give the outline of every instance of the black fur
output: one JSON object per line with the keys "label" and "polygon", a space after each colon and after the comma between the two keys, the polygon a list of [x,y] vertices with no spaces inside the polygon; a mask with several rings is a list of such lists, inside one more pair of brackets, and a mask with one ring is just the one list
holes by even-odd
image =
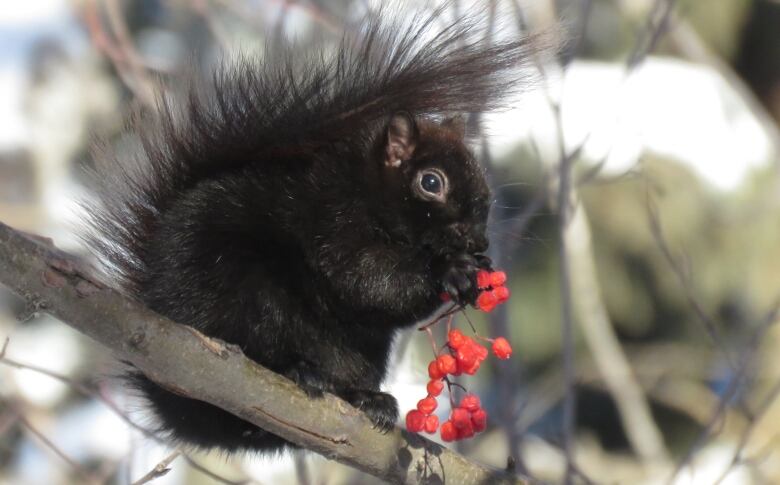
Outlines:
{"label": "black fur", "polygon": [[[463,143],[462,123],[446,117],[458,112],[478,112],[497,107],[501,96],[518,86],[517,68],[529,49],[526,40],[483,44],[474,21],[463,17],[430,40],[438,15],[421,16],[405,29],[379,20],[380,14],[370,18],[362,35],[344,40],[331,58],[324,54],[297,62],[300,54],[284,48],[263,63],[242,59],[218,72],[211,87],[193,91],[180,111],[165,102],[156,117],[135,122],[144,147],[135,165],[112,163],[94,179],[101,203],[94,207],[89,241],[115,275],[124,290],[161,314],[240,347],[248,357],[293,380],[314,397],[330,391],[363,410],[382,430],[394,425],[398,414],[395,398],[380,391],[394,332],[430,315],[441,304],[439,293],[445,290],[464,305],[476,299],[475,271],[490,262],[480,254],[486,250],[485,225],[490,202],[483,172]],[[210,405],[171,394],[137,373],[134,382],[144,393],[165,430],[178,440],[207,448],[277,450],[286,442]],[[435,200],[419,186],[423,169],[443,175],[447,192],[445,200]]]}

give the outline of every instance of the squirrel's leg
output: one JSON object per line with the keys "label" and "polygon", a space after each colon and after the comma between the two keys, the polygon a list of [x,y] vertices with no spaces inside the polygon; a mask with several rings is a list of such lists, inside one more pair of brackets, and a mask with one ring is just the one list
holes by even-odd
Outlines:
{"label": "squirrel's leg", "polygon": [[336,384],[322,375],[320,371],[304,360],[300,360],[294,367],[283,374],[295,382],[312,398],[322,397],[324,392],[329,392],[336,395],[367,415],[374,425],[383,432],[389,431],[395,424],[398,418],[398,407],[396,399],[392,395],[377,390],[359,389]]}
{"label": "squirrel's leg", "polygon": [[356,389],[347,389],[339,392],[338,396],[350,403],[354,407],[364,412],[374,424],[376,428],[383,432],[389,431],[395,424],[398,418],[398,405],[396,399],[391,395],[387,393],[379,391]]}
{"label": "squirrel's leg", "polygon": [[389,328],[383,329],[341,322],[321,314],[318,318],[310,320],[296,319],[296,339],[289,343],[297,356],[291,366],[278,370],[297,384],[311,397],[320,397],[326,392],[336,395],[367,414],[377,428],[387,432],[395,423],[398,416],[397,402],[392,396],[379,390],[379,386],[384,376],[394,330]]}

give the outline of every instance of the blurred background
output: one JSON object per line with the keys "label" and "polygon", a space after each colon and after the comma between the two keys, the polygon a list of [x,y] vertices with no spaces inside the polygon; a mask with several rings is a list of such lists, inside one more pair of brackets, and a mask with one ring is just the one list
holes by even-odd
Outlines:
{"label": "blurred background", "polygon": [[[460,382],[480,396],[489,415],[488,431],[453,446],[472,459],[502,468],[511,456],[517,469],[541,482],[656,484],[780,484],[780,327],[776,313],[780,291],[780,3],[776,0],[466,0],[449,4],[453,18],[474,4],[496,22],[496,32],[562,30],[560,46],[531,60],[532,82],[509,111],[468,119],[477,152],[485,162],[496,197],[490,225],[492,258],[510,275],[511,301],[488,315],[469,312],[480,335],[508,337],[515,350],[510,361],[488,360],[478,375]],[[356,0],[31,0],[0,5],[0,222],[53,238],[59,247],[89,258],[75,235],[80,218],[79,200],[90,200],[82,170],[94,164],[93,142],[103,138],[122,159],[132,153],[134,139],[123,132],[132,109],[151,109],[158,95],[188,72],[208,73],[229,52],[262,53],[263,42],[283,35],[303,47],[333,43],[376,3]],[[48,316],[36,314],[0,287],[0,340],[9,339],[0,360],[0,484],[142,483],[158,463],[171,472],[154,480],[161,484],[255,483],[373,484],[377,480],[312,454],[269,458],[196,453],[171,447],[151,434],[143,406],[114,379],[122,368],[98,345]],[[403,414],[423,398],[431,349],[423,334],[411,331],[398,340],[396,366],[385,386],[399,399]]]}

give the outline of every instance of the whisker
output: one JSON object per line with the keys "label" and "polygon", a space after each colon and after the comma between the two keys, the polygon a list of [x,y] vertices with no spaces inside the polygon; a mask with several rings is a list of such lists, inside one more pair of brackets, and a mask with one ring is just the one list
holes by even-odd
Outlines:
{"label": "whisker", "polygon": [[550,239],[546,238],[542,238],[532,233],[528,234],[508,232],[506,232],[499,234],[490,234],[490,235],[502,241],[508,240],[526,242],[537,242],[543,244],[547,248],[549,247]]}
{"label": "whisker", "polygon": [[495,192],[508,188],[520,186],[529,187],[534,187],[538,185],[537,183],[525,182],[508,182],[497,186],[493,188],[494,193]]}
{"label": "whisker", "polygon": [[[503,219],[495,219],[490,221],[489,226],[498,225],[504,225],[519,220],[519,217],[510,217]],[[538,212],[529,216],[529,218],[535,218],[533,219],[544,217],[549,217],[557,215],[555,212]]]}
{"label": "whisker", "polygon": [[530,205],[528,204],[515,206],[507,205],[500,205],[494,202],[491,206],[495,209],[505,209],[518,210],[525,209]]}

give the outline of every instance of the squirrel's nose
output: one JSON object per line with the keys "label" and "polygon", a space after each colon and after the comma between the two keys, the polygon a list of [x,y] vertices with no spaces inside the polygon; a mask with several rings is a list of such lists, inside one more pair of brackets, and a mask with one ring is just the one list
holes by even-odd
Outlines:
{"label": "squirrel's nose", "polygon": [[486,225],[482,224],[470,225],[459,223],[453,225],[453,229],[462,239],[465,244],[465,248],[468,253],[481,253],[487,250],[489,243],[486,234]]}

